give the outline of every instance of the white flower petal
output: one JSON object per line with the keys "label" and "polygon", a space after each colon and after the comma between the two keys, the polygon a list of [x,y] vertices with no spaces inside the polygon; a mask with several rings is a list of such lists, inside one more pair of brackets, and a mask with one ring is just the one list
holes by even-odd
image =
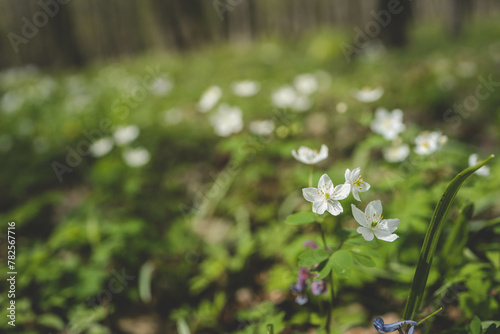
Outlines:
{"label": "white flower petal", "polygon": [[328,189],[330,194],[333,189],[334,189],[332,180],[331,179],[327,174],[323,174],[320,179],[318,185],[318,189],[320,189],[324,191]]}
{"label": "white flower petal", "polygon": [[349,183],[350,185],[351,181],[351,172],[349,168],[347,170],[346,168],[345,175],[345,183]]}
{"label": "white flower petal", "polygon": [[321,215],[325,212],[327,208],[327,204],[326,201],[317,201],[313,203],[313,212]]}
{"label": "white flower petal", "polygon": [[349,184],[341,184],[335,187],[333,192],[332,197],[335,200],[341,200],[346,198],[349,194],[351,190],[351,185]]}
{"label": "white flower petal", "polygon": [[316,188],[311,187],[309,188],[302,188],[303,196],[306,200],[310,202],[314,202],[319,200],[321,199],[318,193],[318,189]]}
{"label": "white flower petal", "polygon": [[396,230],[400,223],[401,223],[399,219],[386,219],[382,220],[382,222],[383,224],[384,222],[387,227],[387,232],[388,230],[391,234],[392,233]]}
{"label": "white flower petal", "polygon": [[385,241],[392,242],[396,240],[396,239],[400,237],[399,236],[395,234],[390,234],[389,236],[379,237],[377,236],[378,239]]}
{"label": "white flower petal", "polygon": [[370,241],[374,239],[374,235],[372,231],[365,227],[358,227],[356,231],[363,236],[363,237],[366,241]]}
{"label": "white flower petal", "polygon": [[377,200],[370,202],[368,205],[372,207],[376,216],[378,216],[382,215],[383,209],[380,200]]}
{"label": "white flower petal", "polygon": [[352,187],[352,192],[353,196],[357,201],[361,201],[361,200],[358,193],[358,188],[356,187]]}
{"label": "white flower petal", "polygon": [[343,212],[343,209],[339,201],[333,200],[335,201],[328,201],[327,204],[328,205],[327,209],[329,213],[335,216],[336,216]]}
{"label": "white flower petal", "polygon": [[369,223],[367,221],[364,213],[353,204],[351,204],[351,208],[353,216],[358,223],[359,224],[364,227],[369,227]]}

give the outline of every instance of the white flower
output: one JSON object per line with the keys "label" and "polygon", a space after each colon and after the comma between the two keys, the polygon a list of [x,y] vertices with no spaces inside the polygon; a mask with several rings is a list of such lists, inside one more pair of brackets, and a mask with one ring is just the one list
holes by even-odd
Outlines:
{"label": "white flower", "polygon": [[[475,171],[475,173],[481,176],[483,176],[485,177],[490,175],[490,170],[489,166],[482,166],[482,167]],[[480,161],[477,154],[471,154],[469,158],[469,167],[471,167],[476,165],[481,162]]]}
{"label": "white flower", "polygon": [[279,108],[285,108],[292,107],[297,97],[297,94],[293,88],[289,86],[284,86],[286,87],[282,87],[275,91],[272,95],[272,101],[275,106]]}
{"label": "white flower", "polygon": [[301,146],[297,151],[292,149],[292,156],[297,160],[306,164],[315,164],[321,161],[326,159],[328,156],[328,148],[324,143],[321,147],[319,152],[304,146]]}
{"label": "white flower", "polygon": [[165,95],[172,90],[173,86],[173,82],[169,79],[164,77],[159,77],[161,78],[156,78],[152,84],[151,83],[150,89],[154,95],[160,96],[164,96]]}
{"label": "white flower", "polygon": [[447,140],[447,136],[442,135],[440,132],[436,131],[431,132],[425,131],[418,135],[415,139],[416,148],[415,149],[415,153],[422,155],[429,155],[441,149],[441,147],[445,144]]}
{"label": "white flower", "polygon": [[399,133],[403,132],[406,128],[402,121],[403,117],[403,113],[401,109],[396,109],[391,112],[384,108],[377,108],[375,114],[375,118],[372,122],[370,126],[372,131],[383,136],[387,140],[392,140],[396,138]]}
{"label": "white flower", "polygon": [[181,110],[177,108],[174,108],[167,110],[164,115],[164,119],[167,124],[174,125],[179,124],[182,120],[183,119],[182,110]]}
{"label": "white flower", "polygon": [[232,83],[232,90],[235,95],[243,97],[248,97],[257,94],[260,89],[260,85],[258,82],[247,80],[243,81],[241,81]]}
{"label": "white flower", "polygon": [[259,120],[255,121],[252,121],[249,125],[249,129],[251,133],[258,135],[265,136],[269,135],[273,132],[275,128],[275,123],[271,120]]}
{"label": "white flower", "polygon": [[374,235],[380,240],[392,242],[398,238],[398,236],[392,233],[396,230],[400,223],[400,219],[383,219],[382,213],[383,209],[380,200],[376,200],[369,203],[366,208],[364,213],[351,203],[352,212],[355,219],[361,226],[357,228],[357,232],[362,235],[365,240],[370,241],[374,239]]}
{"label": "white flower", "polygon": [[218,102],[222,96],[222,91],[220,87],[216,86],[211,86],[203,93],[198,104],[198,107],[199,111],[205,113],[211,110]]}
{"label": "white flower", "polygon": [[105,155],[110,152],[113,147],[113,139],[109,137],[105,137],[107,138],[102,138],[92,143],[91,147],[90,148],[91,154],[95,157],[100,157]]}
{"label": "white flower", "polygon": [[294,79],[294,85],[296,90],[300,93],[306,95],[310,95],[318,90],[318,82],[315,76],[311,74],[303,74],[298,76]]}
{"label": "white flower", "polygon": [[312,103],[308,97],[304,95],[297,95],[295,100],[292,106],[292,109],[295,111],[301,112],[306,111],[310,109],[312,105]]}
{"label": "white flower", "polygon": [[130,143],[138,137],[140,132],[138,127],[134,125],[130,125],[128,126],[118,126],[113,134],[115,140],[117,145],[120,146]]}
{"label": "white flower", "polygon": [[361,201],[358,192],[365,192],[370,189],[370,185],[363,180],[360,174],[361,172],[360,168],[358,167],[351,172],[351,170],[347,169],[345,173],[345,184],[349,184],[350,185],[353,196],[356,200]]}
{"label": "white flower", "polygon": [[226,104],[221,104],[218,109],[217,113],[211,116],[210,121],[214,128],[215,133],[220,136],[226,137],[234,133],[240,132],[243,128],[243,123],[242,112],[240,108],[236,107],[231,107]]}
{"label": "white flower", "polygon": [[338,102],[340,103],[337,103],[336,107],[336,111],[339,113],[344,113],[346,112],[348,108],[347,104],[343,102]]}
{"label": "white flower", "polygon": [[123,157],[127,165],[131,167],[140,167],[146,164],[150,161],[150,153],[144,148],[141,147],[133,149],[128,149],[123,152]]}
{"label": "white flower", "polygon": [[468,61],[462,61],[464,62],[459,62],[457,68],[457,73],[460,77],[465,78],[469,78],[473,77],[476,73],[477,71],[477,67],[476,63]]}
{"label": "white flower", "polygon": [[383,154],[384,154],[384,158],[389,162],[400,162],[407,158],[410,152],[410,147],[406,144],[402,144],[398,140],[394,142],[393,141],[393,145],[390,148],[384,149]]}
{"label": "white flower", "polygon": [[350,192],[350,185],[346,184],[342,184],[335,187],[334,186],[330,178],[327,174],[323,174],[320,179],[318,184],[318,188],[311,187],[302,189],[304,198],[308,201],[313,203],[313,212],[321,215],[326,211],[335,216],[343,212],[343,209],[339,201],[346,198]]}
{"label": "white flower", "polygon": [[381,98],[384,92],[383,88],[379,87],[372,89],[366,87],[360,90],[354,90],[352,94],[357,100],[364,103],[368,103],[376,101]]}

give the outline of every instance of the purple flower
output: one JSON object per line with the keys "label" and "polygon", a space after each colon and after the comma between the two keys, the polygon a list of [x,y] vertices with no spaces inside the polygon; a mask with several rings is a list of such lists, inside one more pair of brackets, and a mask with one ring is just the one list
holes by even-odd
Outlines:
{"label": "purple flower", "polygon": [[314,295],[326,294],[327,292],[326,283],[325,279],[320,279],[322,280],[317,280],[312,282],[311,285],[311,291],[313,294]]}
{"label": "purple flower", "polygon": [[409,330],[408,330],[407,334],[412,334],[414,333],[414,329],[418,324],[417,322],[410,320],[405,320],[385,325],[383,319],[379,317],[375,318],[373,323],[376,330],[380,333],[384,333],[393,332],[400,329],[404,331],[410,326]]}
{"label": "purple flower", "polygon": [[318,246],[314,241],[310,240],[306,240],[303,244],[304,247],[308,246],[312,249],[317,249],[318,247]]}

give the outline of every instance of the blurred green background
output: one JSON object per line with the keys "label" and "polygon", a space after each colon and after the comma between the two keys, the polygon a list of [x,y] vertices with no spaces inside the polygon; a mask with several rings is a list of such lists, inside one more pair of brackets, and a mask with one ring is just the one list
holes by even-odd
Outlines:
{"label": "blurred green background", "polygon": [[[369,25],[377,21],[372,13],[387,9],[387,1],[94,1],[40,2],[55,13],[43,24],[42,5],[34,1],[2,2],[0,73],[0,260],[7,263],[7,222],[16,221],[16,327],[7,325],[7,283],[2,284],[0,329],[9,333],[265,333],[265,324],[274,323],[275,333],[317,333],[328,296],[312,297],[304,307],[296,304],[290,290],[299,270],[297,258],[305,240],[320,241],[315,226],[291,226],[283,223],[289,213],[311,210],[300,191],[308,185],[309,168],[291,157],[291,150],[303,145],[315,148],[327,144],[330,158],[314,167],[313,185],[326,172],[336,185],[344,182],[344,169],[360,167],[371,190],[361,195],[363,202],[343,200],[344,213],[327,230],[329,240],[357,226],[349,211],[351,202],[362,208],[371,200],[382,199],[385,215],[402,220],[395,243],[378,243],[373,251],[376,267],[355,266],[349,279],[337,279],[339,293],[333,314],[333,333],[375,333],[371,323],[376,316],[400,320],[426,228],[441,193],[455,175],[468,166],[469,155],[476,153],[482,158],[498,153],[500,130],[500,8],[497,1],[400,2],[402,11],[392,15],[390,23],[372,35]],[[482,321],[500,321],[500,202],[500,165],[493,159],[489,176],[473,175],[460,190],[449,216],[431,273],[424,314],[443,306],[445,310],[422,333],[467,333],[467,325],[475,315]],[[399,162],[387,162],[383,154],[392,144],[369,129],[377,107],[403,110],[406,129],[400,140],[411,148],[410,156]],[[441,150],[428,157],[414,154],[414,137],[424,131],[440,131],[449,138]],[[299,74],[313,80],[311,91],[302,96],[301,104],[283,108],[276,106],[276,92],[286,86],[299,95]],[[367,104],[354,97],[355,89],[382,87],[382,98]],[[259,89],[246,97],[233,83],[251,79]],[[242,110],[241,120],[217,118],[226,105]],[[460,208],[472,201],[475,207],[471,220],[459,223]],[[216,127],[227,123],[235,128],[234,133],[222,137]],[[481,86],[480,93],[490,92],[475,105],[467,105]],[[33,33],[22,19],[39,25]],[[251,122],[270,119],[267,127]]]}

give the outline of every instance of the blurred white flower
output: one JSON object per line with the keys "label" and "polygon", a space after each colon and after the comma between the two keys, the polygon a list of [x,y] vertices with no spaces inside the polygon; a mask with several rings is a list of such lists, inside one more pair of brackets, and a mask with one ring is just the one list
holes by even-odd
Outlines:
{"label": "blurred white flower", "polygon": [[355,90],[351,93],[357,100],[364,103],[368,103],[373,102],[379,100],[382,96],[384,92],[383,88],[379,87],[372,89],[366,87],[360,90]]}
{"label": "blurred white flower", "polygon": [[294,111],[303,112],[308,110],[311,108],[312,104],[311,100],[306,96],[304,95],[297,95],[297,96],[292,106],[292,108]]}
{"label": "blurred white flower", "polygon": [[275,91],[272,95],[272,101],[275,106],[279,108],[291,108],[294,104],[296,100],[297,96],[297,94],[294,89],[290,86],[284,86]]}
{"label": "blurred white flower", "polygon": [[240,81],[232,83],[231,87],[234,94],[238,96],[245,97],[249,97],[254,95],[257,94],[260,89],[260,85],[258,82],[247,80],[243,81]]}
{"label": "blurred white flower", "polygon": [[338,102],[340,103],[337,103],[336,107],[336,111],[339,113],[344,113],[346,112],[348,108],[347,104],[343,102]]}
{"label": "blurred white flower", "polygon": [[[483,176],[485,177],[490,175],[490,170],[489,166],[482,166],[482,167],[475,171],[475,173],[481,176]],[[477,154],[472,154],[469,156],[469,160],[468,162],[470,167],[474,166],[481,162],[479,159]]]}
{"label": "blurred white flower", "polygon": [[275,123],[271,120],[259,120],[255,121],[252,121],[249,125],[249,129],[251,133],[258,135],[265,136],[269,135],[273,132],[275,128]]}
{"label": "blurred white flower", "polygon": [[438,80],[439,80],[439,85],[443,91],[449,91],[451,90],[456,86],[457,82],[456,78],[452,75],[446,74],[447,75],[440,76]]}
{"label": "blurred white flower", "polygon": [[138,127],[134,125],[130,125],[128,126],[118,126],[113,134],[115,140],[117,145],[120,146],[127,144],[131,142],[136,139],[139,135],[140,131]]}
{"label": "blurred white flower", "polygon": [[415,149],[415,153],[422,155],[429,155],[441,149],[443,145],[447,142],[447,136],[441,134],[441,132],[435,131],[431,132],[425,131],[418,135],[415,139],[416,148]]}
{"label": "blurred white flower", "polygon": [[213,109],[218,102],[222,96],[222,91],[220,87],[216,86],[211,86],[203,93],[198,104],[198,107],[199,111],[205,113]]}
{"label": "blurred white flower", "polygon": [[153,94],[159,96],[163,96],[165,95],[172,90],[173,86],[173,82],[168,78],[164,77],[160,77],[155,79],[153,83],[151,84],[150,89]]}
{"label": "blurred white flower", "polygon": [[364,213],[351,203],[352,212],[355,219],[361,226],[357,228],[357,232],[363,236],[366,241],[372,241],[375,235],[379,239],[385,241],[392,242],[398,238],[398,236],[392,233],[396,230],[400,223],[400,219],[383,219],[382,213],[383,209],[380,200],[376,200],[369,203],[366,208]]}
{"label": "blurred white flower", "polygon": [[370,126],[372,131],[383,136],[387,140],[392,140],[396,138],[399,133],[403,132],[406,128],[402,121],[403,117],[403,113],[401,109],[396,109],[391,112],[384,108],[377,108],[375,114],[375,118],[372,122]]}
{"label": "blurred white flower", "polygon": [[145,148],[141,147],[133,149],[128,149],[124,150],[123,155],[124,160],[127,165],[131,167],[139,167],[143,166],[149,162],[150,160],[150,154]]}
{"label": "blurred white flower", "polygon": [[181,122],[183,117],[182,112],[183,111],[177,108],[173,108],[166,111],[164,117],[166,123],[171,125],[175,125]]}
{"label": "blurred white flower", "polygon": [[476,73],[477,71],[477,67],[476,63],[469,61],[461,61],[463,62],[459,62],[457,68],[457,75],[463,78],[469,78],[473,77]]}
{"label": "blurred white flower", "polygon": [[301,146],[297,151],[292,149],[292,156],[297,160],[303,163],[308,164],[315,164],[321,161],[326,159],[328,156],[328,147],[324,143],[321,147],[319,152],[304,146]]}
{"label": "blurred white flower", "polygon": [[14,91],[9,91],[3,96],[1,101],[0,104],[0,109],[4,111],[5,113],[10,114],[20,109],[24,102],[22,96],[18,93]]}
{"label": "blurred white flower", "polygon": [[297,76],[294,80],[294,85],[296,90],[300,93],[305,95],[309,95],[317,91],[318,89],[318,82],[315,76],[311,74],[304,74]]}
{"label": "blurred white flower", "polygon": [[105,155],[109,153],[113,147],[113,139],[110,137],[107,137],[99,139],[97,141],[93,142],[90,148],[90,149],[92,156],[96,157],[100,157]]}
{"label": "blurred white flower", "polygon": [[351,187],[351,191],[353,195],[353,196],[357,201],[361,201],[358,192],[365,192],[369,190],[371,185],[367,183],[362,179],[361,172],[360,168],[358,167],[351,172],[351,170],[347,169],[345,173],[345,184],[349,184]]}
{"label": "blurred white flower", "polygon": [[243,128],[243,123],[242,112],[240,108],[236,107],[232,107],[226,104],[221,104],[218,109],[217,113],[210,117],[210,121],[213,127],[216,134],[223,137],[226,137],[234,133],[240,132]]}
{"label": "blurred white flower", "polygon": [[384,158],[389,162],[400,162],[406,159],[410,153],[410,149],[408,145],[407,144],[403,144],[402,145],[401,140],[395,140],[392,145],[391,147],[384,149],[383,154],[384,154]]}
{"label": "blurred white flower", "polygon": [[336,216],[343,212],[343,209],[339,201],[346,198],[350,192],[350,184],[342,184],[335,187],[331,179],[327,174],[323,174],[320,179],[318,184],[318,188],[311,187],[302,189],[303,197],[309,202],[313,203],[312,212],[322,215],[326,211],[335,216]]}

